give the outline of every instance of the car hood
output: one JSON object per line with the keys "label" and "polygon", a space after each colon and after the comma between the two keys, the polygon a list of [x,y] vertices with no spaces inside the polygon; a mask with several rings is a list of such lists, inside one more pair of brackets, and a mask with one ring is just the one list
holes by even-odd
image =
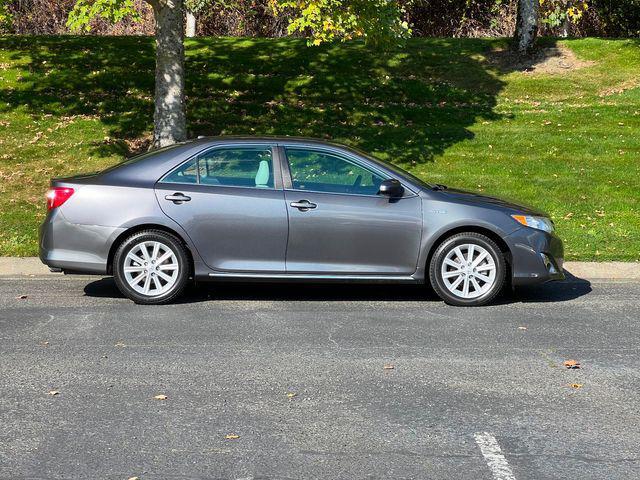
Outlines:
{"label": "car hood", "polygon": [[458,189],[446,188],[448,189],[440,191],[451,200],[467,204],[483,206],[492,206],[503,209],[512,211],[514,213],[521,213],[540,216],[549,216],[543,211],[531,206],[524,205],[508,200]]}

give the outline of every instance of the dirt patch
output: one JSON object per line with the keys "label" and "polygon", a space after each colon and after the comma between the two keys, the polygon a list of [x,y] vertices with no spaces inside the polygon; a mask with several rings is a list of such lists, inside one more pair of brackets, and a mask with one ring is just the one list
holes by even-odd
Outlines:
{"label": "dirt patch", "polygon": [[586,61],[578,59],[571,49],[563,46],[541,48],[529,57],[522,57],[508,49],[495,50],[487,55],[488,62],[498,68],[503,72],[519,71],[526,74],[549,74],[554,75],[565,74],[572,71],[594,65],[594,61]]}
{"label": "dirt patch", "polygon": [[152,138],[152,134],[148,133],[142,136],[132,139],[125,139],[124,142],[126,143],[128,150],[127,157],[131,157],[148,151],[151,145],[153,139]]}
{"label": "dirt patch", "polygon": [[599,92],[599,97],[606,97],[621,94],[628,90],[634,89],[640,87],[640,79],[632,79],[623,82],[615,87],[609,87]]}

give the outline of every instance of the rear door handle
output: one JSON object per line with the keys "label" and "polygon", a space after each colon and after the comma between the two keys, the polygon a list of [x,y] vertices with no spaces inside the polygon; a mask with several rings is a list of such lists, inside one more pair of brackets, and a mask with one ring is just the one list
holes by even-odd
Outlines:
{"label": "rear door handle", "polygon": [[175,204],[182,204],[183,202],[187,202],[191,200],[191,197],[185,195],[179,192],[177,192],[172,195],[167,195],[165,196],[165,200],[171,201]]}
{"label": "rear door handle", "polygon": [[301,211],[306,211],[310,209],[315,209],[318,205],[307,200],[301,200],[301,201],[289,203],[291,207],[299,209]]}

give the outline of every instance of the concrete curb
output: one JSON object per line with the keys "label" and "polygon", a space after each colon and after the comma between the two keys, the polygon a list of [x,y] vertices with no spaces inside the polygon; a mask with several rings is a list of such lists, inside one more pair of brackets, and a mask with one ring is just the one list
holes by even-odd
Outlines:
{"label": "concrete curb", "polygon": [[[640,262],[565,262],[564,267],[570,278],[589,280],[596,279],[623,280],[640,280]],[[39,258],[35,257],[0,257],[0,277],[35,276],[63,276],[62,274],[50,272],[48,268],[40,262]]]}
{"label": "concrete curb", "polygon": [[565,272],[579,279],[583,279],[587,280],[594,279],[613,279],[640,280],[640,262],[625,262],[614,261],[610,262],[565,262],[564,267]]}
{"label": "concrete curb", "polygon": [[40,259],[37,257],[0,257],[0,276],[11,276],[34,275],[38,276],[45,275],[61,275],[59,274],[55,274],[49,271],[48,267],[41,263]]}

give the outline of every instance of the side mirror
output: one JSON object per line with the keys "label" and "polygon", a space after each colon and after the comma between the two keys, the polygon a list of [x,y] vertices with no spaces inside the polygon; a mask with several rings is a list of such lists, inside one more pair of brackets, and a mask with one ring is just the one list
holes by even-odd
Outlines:
{"label": "side mirror", "polygon": [[387,196],[391,198],[398,198],[403,196],[404,192],[404,188],[399,180],[393,179],[387,179],[380,183],[378,194],[381,195]]}

